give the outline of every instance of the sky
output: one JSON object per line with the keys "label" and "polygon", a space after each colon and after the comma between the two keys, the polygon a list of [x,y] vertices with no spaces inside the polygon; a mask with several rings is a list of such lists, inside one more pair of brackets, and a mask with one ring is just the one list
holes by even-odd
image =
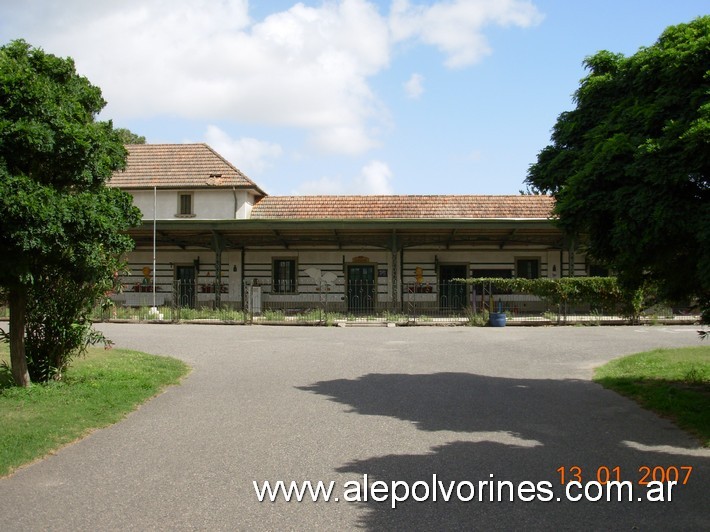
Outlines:
{"label": "sky", "polygon": [[519,194],[529,166],[550,140],[550,132],[560,113],[574,108],[573,95],[585,73],[583,59],[602,49],[627,55],[654,43],[665,28],[709,13],[707,0],[597,0],[593,2],[568,0],[340,0],[295,2],[283,0],[0,0],[0,45],[20,38],[55,55],[74,58],[78,72],[100,88],[107,103],[99,118],[146,137],[148,143],[206,142],[271,195],[314,194]]}

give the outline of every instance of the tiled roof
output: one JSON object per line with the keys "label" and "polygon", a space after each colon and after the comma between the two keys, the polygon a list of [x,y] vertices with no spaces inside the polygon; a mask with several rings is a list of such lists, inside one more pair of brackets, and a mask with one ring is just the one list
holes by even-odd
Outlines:
{"label": "tiled roof", "polygon": [[477,195],[382,195],[378,196],[269,196],[261,199],[254,207],[251,214],[251,219],[296,219],[311,220],[336,219],[340,220],[353,219],[450,219],[547,219],[551,217],[554,199],[548,196],[532,195],[515,195],[499,196]]}
{"label": "tiled roof", "polygon": [[161,187],[190,188],[204,188],[224,187],[254,188],[259,194],[265,194],[256,184],[206,144],[135,144],[126,146],[128,153],[126,170],[115,172],[108,186],[130,189]]}

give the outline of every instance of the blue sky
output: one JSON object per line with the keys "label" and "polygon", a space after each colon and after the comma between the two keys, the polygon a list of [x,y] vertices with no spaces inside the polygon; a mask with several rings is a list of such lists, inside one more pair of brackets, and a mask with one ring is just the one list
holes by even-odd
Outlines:
{"label": "blue sky", "polygon": [[583,58],[603,49],[630,55],[643,46],[652,45],[665,28],[708,13],[706,1],[615,0],[588,2],[565,0],[332,1],[160,0],[97,1],[93,0],[0,0],[0,43],[20,37],[56,55],[74,57],[79,72],[101,88],[108,104],[101,116],[146,137],[150,143],[207,142],[271,194],[517,194],[538,152],[549,142],[550,131],[560,113],[573,107],[572,96],[584,74]]}

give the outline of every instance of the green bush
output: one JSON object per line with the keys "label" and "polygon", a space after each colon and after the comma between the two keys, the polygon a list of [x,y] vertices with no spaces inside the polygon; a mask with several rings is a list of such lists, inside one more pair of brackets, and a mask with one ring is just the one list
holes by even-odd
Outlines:
{"label": "green bush", "polygon": [[285,313],[280,310],[275,310],[265,309],[262,315],[265,321],[285,321]]}
{"label": "green bush", "polygon": [[477,312],[472,306],[467,306],[464,310],[465,315],[468,320],[468,326],[487,326],[489,318],[489,313],[486,309],[481,312]]}
{"label": "green bush", "polygon": [[593,310],[609,313],[617,312],[634,319],[638,319],[642,311],[651,301],[655,301],[655,291],[653,286],[647,285],[634,291],[629,291],[622,288],[615,277],[568,277],[559,279],[543,278],[534,279],[520,278],[474,278],[457,280],[471,284],[478,284],[489,285],[492,289],[502,292],[524,294],[536,296],[545,301],[550,305],[561,306],[572,304],[589,304]]}
{"label": "green bush", "polygon": [[99,343],[110,344],[102,334],[92,329],[91,317],[95,300],[99,298],[104,289],[102,285],[74,280],[58,272],[47,270],[37,277],[29,292],[26,314],[25,343],[28,370],[32,381],[39,382],[46,382],[50,380],[60,380],[72,357],[83,354],[88,346]]}

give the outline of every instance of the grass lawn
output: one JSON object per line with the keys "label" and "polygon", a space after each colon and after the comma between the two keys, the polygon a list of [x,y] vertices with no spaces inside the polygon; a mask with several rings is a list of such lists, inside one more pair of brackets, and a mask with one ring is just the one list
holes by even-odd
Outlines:
{"label": "grass lawn", "polygon": [[672,420],[678,425],[699,437],[703,446],[710,447],[710,345],[703,346],[673,349],[661,349],[635,354],[612,361],[596,369],[594,380],[606,387],[635,400],[644,407]]}
{"label": "grass lawn", "polygon": [[[84,357],[77,358],[66,372],[63,381],[44,384],[34,384],[27,389],[9,386],[12,381],[8,368],[0,368],[0,476],[6,475],[18,467],[42,457],[62,446],[84,436],[94,429],[104,427],[117,422],[143,402],[159,393],[164,387],[176,383],[189,372],[189,367],[179,360],[120,349],[107,350],[94,348]],[[9,360],[8,344],[4,343],[0,345],[0,362]]]}

